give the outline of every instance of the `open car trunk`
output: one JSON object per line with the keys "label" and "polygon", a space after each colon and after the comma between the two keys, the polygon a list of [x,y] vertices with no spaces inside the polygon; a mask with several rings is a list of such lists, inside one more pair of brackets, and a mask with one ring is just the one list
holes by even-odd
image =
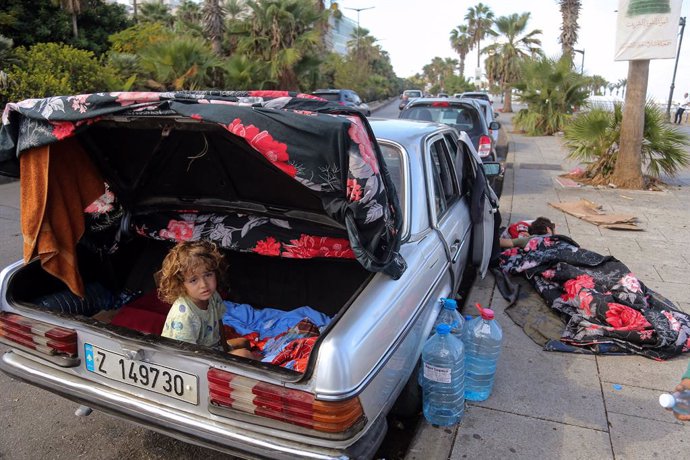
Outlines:
{"label": "open car trunk", "polygon": [[[191,347],[220,356],[210,350],[159,337],[170,305],[157,299],[154,274],[160,267],[163,258],[173,243],[135,237],[111,254],[94,253],[90,248],[80,245],[78,252],[80,270],[84,275],[86,294],[83,299],[71,293],[65,284],[43,270],[37,259],[21,269],[11,278],[7,300],[24,306],[52,312],[64,319],[79,321],[102,327],[110,333],[173,346]],[[320,335],[324,336],[372,275],[354,260],[334,259],[296,259],[269,257],[256,254],[222,250],[229,266],[230,291],[222,293],[223,299],[236,304],[247,305],[258,313],[269,308],[287,313],[304,306],[329,317],[328,324],[322,324]],[[308,356],[297,368],[291,360],[276,363],[276,365],[302,372],[306,371]],[[280,312],[276,311],[274,317],[280,317]]]}
{"label": "open car trunk", "polygon": [[[396,194],[368,123],[359,113],[323,102],[289,97],[286,93],[277,98],[245,94],[214,96],[204,93],[147,93],[130,95],[115,93],[55,98],[34,102],[34,106],[10,105],[10,124],[3,127],[0,157],[0,169],[11,172],[21,165],[22,211],[26,266],[15,273],[8,287],[8,301],[102,327],[116,334],[190,348],[159,336],[169,307],[157,299],[154,278],[167,251],[178,241],[208,239],[219,245],[229,264],[229,291],[220,293],[225,300],[260,311],[274,309],[278,315],[305,306],[327,317],[319,327],[324,335],[377,270],[397,279],[406,267],[398,252],[401,223]],[[107,186],[96,202],[83,201],[87,182]],[[299,368],[286,366],[304,373],[309,365],[304,361]],[[34,242],[26,222],[34,222]],[[238,335],[248,336],[249,331],[233,329]],[[73,257],[76,263],[60,263]]]}

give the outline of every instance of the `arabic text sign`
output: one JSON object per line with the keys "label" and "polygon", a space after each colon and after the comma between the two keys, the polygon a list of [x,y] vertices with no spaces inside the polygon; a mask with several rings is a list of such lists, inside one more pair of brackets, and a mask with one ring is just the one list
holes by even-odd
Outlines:
{"label": "arabic text sign", "polygon": [[615,57],[616,61],[629,60],[662,59],[675,58],[676,53],[680,14],[682,0],[619,0],[617,26]]}

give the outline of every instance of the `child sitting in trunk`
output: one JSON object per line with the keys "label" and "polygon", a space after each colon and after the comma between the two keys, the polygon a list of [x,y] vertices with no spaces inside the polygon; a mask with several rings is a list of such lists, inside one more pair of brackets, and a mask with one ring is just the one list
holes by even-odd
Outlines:
{"label": "child sitting in trunk", "polygon": [[159,296],[162,300],[172,304],[164,325],[161,336],[209,347],[222,349],[236,355],[254,359],[258,359],[248,348],[249,342],[243,338],[226,341],[222,322],[226,307],[217,291],[219,282],[223,282],[223,274],[227,272],[224,258],[214,243],[205,241],[179,243],[171,249],[164,259],[160,273]]}

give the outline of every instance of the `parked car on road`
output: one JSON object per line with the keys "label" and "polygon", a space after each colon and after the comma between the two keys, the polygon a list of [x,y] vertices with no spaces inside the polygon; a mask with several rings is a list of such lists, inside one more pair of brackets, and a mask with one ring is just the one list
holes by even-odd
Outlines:
{"label": "parked car on road", "polygon": [[[479,103],[472,99],[434,98],[419,98],[410,102],[399,114],[399,118],[426,121],[432,121],[446,124],[460,131],[466,132],[471,139],[476,150],[483,161],[495,161],[497,157],[495,145],[496,143],[490,132]],[[497,122],[493,122],[492,129],[499,130],[500,126]]]}
{"label": "parked car on road", "polygon": [[481,98],[472,99],[475,103],[479,105],[482,110],[482,114],[484,117],[487,125],[489,129],[490,134],[494,141],[494,145],[498,143],[498,139],[500,127],[500,123],[495,120],[499,115],[493,111],[492,104]]}
{"label": "parked car on road", "polygon": [[472,91],[468,92],[463,92],[460,97],[463,98],[482,99],[487,101],[491,104],[493,104],[493,100],[492,99],[488,93],[483,91]]}
{"label": "parked car on road", "polygon": [[[0,141],[0,172],[18,175],[21,162],[22,232],[36,236],[24,259],[0,272],[0,342],[8,348],[0,359],[0,369],[13,377],[78,402],[186,441],[244,457],[276,459],[372,458],[387,431],[387,414],[416,382],[415,367],[441,306],[439,299],[456,296],[469,263],[485,274],[492,249],[496,196],[487,184],[482,164],[468,135],[442,124],[377,119],[370,122],[357,110],[282,91],[223,92],[217,93],[105,93],[37,99],[7,105]],[[274,359],[254,360],[159,335],[169,306],[157,299],[155,277],[164,256],[177,242],[201,239],[214,241],[227,260],[230,289],[223,295],[229,312],[239,305],[257,315],[291,313],[306,305],[323,326],[297,318],[302,326],[284,335],[264,335],[249,327],[252,343],[286,344]],[[84,424],[75,420],[73,430],[84,430]],[[275,323],[258,323],[262,331]]]}
{"label": "parked car on road", "polygon": [[371,111],[368,104],[364,103],[360,97],[355,91],[347,89],[320,89],[313,92],[312,94],[332,102],[335,102],[341,105],[349,107],[353,107],[361,112],[366,116],[371,116]]}
{"label": "parked car on road", "polygon": [[409,101],[419,97],[423,97],[423,92],[420,90],[404,90],[400,97],[401,101],[399,105],[399,110],[402,110]]}

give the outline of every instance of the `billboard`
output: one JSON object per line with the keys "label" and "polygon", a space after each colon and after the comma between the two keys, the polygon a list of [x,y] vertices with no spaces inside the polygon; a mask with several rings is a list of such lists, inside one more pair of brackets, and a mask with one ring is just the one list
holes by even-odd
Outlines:
{"label": "billboard", "polygon": [[675,58],[676,54],[680,14],[682,0],[619,0],[617,23],[616,43],[614,60],[618,61],[631,60],[665,59]]}

